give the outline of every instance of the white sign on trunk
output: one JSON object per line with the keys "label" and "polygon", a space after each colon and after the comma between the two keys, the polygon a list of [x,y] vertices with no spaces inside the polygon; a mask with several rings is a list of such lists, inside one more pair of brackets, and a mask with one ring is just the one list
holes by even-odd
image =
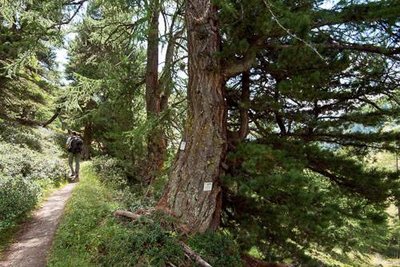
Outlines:
{"label": "white sign on trunk", "polygon": [[211,191],[212,189],[212,187],[213,183],[211,182],[205,182],[204,185],[203,191]]}
{"label": "white sign on trunk", "polygon": [[185,150],[186,144],[185,140],[184,142],[183,140],[180,145],[180,150],[183,150],[181,151]]}

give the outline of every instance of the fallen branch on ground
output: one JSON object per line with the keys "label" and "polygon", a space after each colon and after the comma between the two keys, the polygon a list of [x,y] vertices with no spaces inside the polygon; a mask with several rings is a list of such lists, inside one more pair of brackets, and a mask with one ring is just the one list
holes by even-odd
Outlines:
{"label": "fallen branch on ground", "polygon": [[183,242],[180,242],[181,246],[182,246],[186,256],[187,256],[193,260],[198,264],[203,267],[212,267],[211,265],[204,260],[197,254],[187,245]]}
{"label": "fallen branch on ground", "polygon": [[[175,217],[175,216],[172,212],[168,210],[163,208],[157,207],[158,208],[142,209],[138,209],[137,211],[133,212],[128,211],[124,210],[117,210],[114,212],[114,216],[117,217],[123,217],[128,218],[134,221],[135,221],[142,217],[142,216],[146,216],[151,214],[155,211],[161,211],[164,213],[173,217]],[[177,224],[179,225],[175,225],[175,230],[184,235],[188,234],[190,232],[190,228],[187,225],[183,224]]]}
{"label": "fallen branch on ground", "polygon": [[122,210],[118,210],[114,212],[114,216],[119,217],[124,217],[129,218],[133,220],[136,220],[143,216],[149,215],[156,209],[152,208],[154,209],[145,209],[147,210],[142,209],[138,209],[135,213],[128,211]]}

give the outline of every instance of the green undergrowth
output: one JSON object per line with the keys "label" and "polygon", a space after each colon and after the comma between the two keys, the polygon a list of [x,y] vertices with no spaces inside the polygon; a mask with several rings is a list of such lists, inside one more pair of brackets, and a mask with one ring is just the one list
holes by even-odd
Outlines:
{"label": "green undergrowth", "polygon": [[11,241],[20,224],[24,222],[30,214],[32,210],[40,204],[52,190],[59,187],[65,183],[65,172],[66,168],[65,161],[61,158],[62,152],[60,148],[56,145],[54,141],[57,134],[51,130],[39,127],[31,127],[20,125],[16,123],[0,121],[0,252]]}
{"label": "green undergrowth", "polygon": [[[23,215],[16,218],[11,222],[7,228],[3,228],[0,235],[0,253],[4,251],[13,240],[15,236],[16,233],[20,230],[23,225],[30,217],[30,213],[27,213]],[[56,185],[50,185],[48,186],[42,191],[37,203],[34,207],[39,208],[43,202],[45,202],[48,197],[55,191],[61,187],[65,186],[67,182],[62,182]]]}
{"label": "green undergrowth", "polygon": [[99,175],[95,173],[96,169],[90,161],[82,165],[81,179],[67,205],[64,217],[56,234],[48,263],[49,267],[58,266],[164,266],[168,264],[172,266],[197,266],[185,256],[179,242],[183,240],[213,266],[240,266],[240,258],[233,241],[225,237],[223,233],[197,235],[193,237],[184,237],[176,232],[176,220],[160,213],[155,212],[134,222],[120,218],[116,218],[112,215],[116,209],[127,208],[126,201],[122,199],[118,188],[114,185],[100,181]]}
{"label": "green undergrowth", "polygon": [[73,195],[66,208],[65,214],[56,235],[49,261],[48,266],[165,266],[167,261],[179,263],[184,259],[183,254],[177,242],[168,231],[164,230],[161,224],[155,222],[153,218],[146,218],[134,223],[118,219],[113,216],[113,212],[123,204],[115,199],[116,189],[100,182],[90,163],[82,165],[81,180],[75,189]]}

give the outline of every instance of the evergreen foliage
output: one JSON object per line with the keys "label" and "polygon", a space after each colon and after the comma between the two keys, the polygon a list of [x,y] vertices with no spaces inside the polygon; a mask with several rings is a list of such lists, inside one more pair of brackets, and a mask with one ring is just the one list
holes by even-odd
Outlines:
{"label": "evergreen foliage", "polygon": [[[225,198],[223,227],[235,237],[244,253],[256,248],[264,258],[272,261],[290,258],[294,261],[303,262],[318,261],[315,251],[327,253],[339,260],[352,262],[351,256],[346,258],[346,252],[353,251],[367,253],[383,244],[387,222],[385,207],[397,194],[398,181],[395,173],[366,166],[363,158],[376,149],[394,151],[398,134],[383,128],[398,115],[398,59],[395,44],[398,28],[396,13],[399,8],[397,1],[381,1],[374,3],[357,3],[342,1],[329,9],[322,7],[323,1],[225,1],[217,1],[222,40],[220,56],[224,63],[227,82],[228,132],[237,132],[241,124],[241,112],[245,109],[249,116],[250,135],[247,141],[228,140],[230,155],[226,161],[228,168],[223,184]],[[145,3],[128,3],[117,1],[112,7],[101,1],[92,1],[88,9],[88,15],[79,28],[79,37],[71,47],[72,56],[69,71],[73,82],[66,94],[66,109],[74,119],[77,127],[85,127],[89,124],[93,127],[94,137],[103,151],[118,157],[133,166],[141,163],[139,159],[145,155],[146,136],[157,123],[145,118],[143,91],[139,84],[131,82],[143,80],[144,51],[138,45],[146,37],[146,18],[151,14]],[[254,58],[252,65],[247,67],[250,75],[249,99],[244,100],[240,97],[244,89],[239,69],[244,70],[249,58]],[[363,236],[364,230],[371,236],[367,241]]]}
{"label": "evergreen foliage", "polygon": [[[226,191],[224,225],[237,236],[244,251],[248,251],[256,246],[265,259],[282,261],[287,257],[299,262],[307,262],[307,258],[314,258],[313,250],[322,251],[341,261],[346,261],[343,256],[350,250],[366,253],[384,244],[387,231],[385,208],[397,195],[398,174],[365,166],[364,157],[379,150],[395,151],[399,133],[384,130],[386,124],[396,119],[399,113],[398,88],[398,49],[397,45],[399,25],[396,15],[400,7],[396,1],[379,1],[371,3],[343,1],[328,9],[321,8],[322,1],[218,1],[221,9],[222,47],[221,57],[229,64],[245,64],[247,58],[255,57],[255,61],[250,69],[249,99],[242,99],[243,85],[243,75],[234,72],[227,84],[229,127],[231,133],[238,132],[241,125],[241,112],[244,108],[249,115],[250,134],[248,139],[240,143],[232,138],[230,144],[229,169],[223,181]],[[355,260],[350,255],[346,262],[351,262]],[[366,231],[369,238],[364,240]]]}
{"label": "evergreen foliage", "polygon": [[25,124],[34,125],[41,124],[49,118],[54,108],[54,96],[58,86],[55,80],[59,77],[55,70],[56,65],[54,61],[55,55],[52,48],[61,44],[62,38],[61,26],[67,19],[69,10],[74,8],[70,1],[64,3],[53,1],[0,1],[0,8],[0,114],[1,118],[9,120],[17,120]]}
{"label": "evergreen foliage", "polygon": [[210,265],[215,266],[233,266],[231,267],[243,266],[240,256],[239,250],[233,239],[227,233],[221,232],[210,232],[202,234],[195,235],[191,237],[188,243],[192,249],[199,253]]}
{"label": "evergreen foliage", "polygon": [[[202,56],[219,58],[223,66],[216,68],[211,64],[205,68],[225,80],[226,122],[227,156],[221,167],[224,173],[221,179],[223,201],[221,231],[190,237],[190,245],[215,266],[240,266],[239,254],[255,253],[260,260],[290,262],[310,266],[344,264],[367,266],[365,255],[376,251],[393,256],[398,254],[398,220],[391,220],[386,211],[388,206],[400,204],[399,175],[393,168],[381,168],[367,160],[375,153],[396,153],[399,147],[398,117],[400,113],[399,84],[400,1],[394,0],[366,1],[280,0],[211,0],[217,10],[215,19],[220,37],[220,52]],[[55,245],[62,260],[61,249],[70,249],[70,255],[81,255],[71,265],[115,265],[122,259],[128,264],[161,266],[170,261],[178,265],[187,264],[177,245],[175,229],[170,229],[164,218],[151,217],[137,223],[118,224],[110,215],[117,204],[133,210],[154,205],[167,178],[168,169],[177,151],[186,117],[186,57],[188,45],[183,30],[182,1],[123,1],[87,0],[81,1],[21,0],[0,2],[0,150],[1,154],[0,167],[0,231],[35,205],[41,187],[51,177],[57,182],[63,174],[61,162],[48,160],[48,153],[61,154],[47,140],[42,144],[44,132],[20,127],[16,122],[32,125],[43,123],[58,108],[63,126],[83,132],[86,147],[85,158],[95,155],[93,166],[103,183],[115,189],[111,194],[100,184],[82,185],[81,189],[93,202],[83,197],[70,205],[70,217],[61,230],[61,239]],[[173,103],[160,114],[150,114],[146,108],[146,48],[154,6],[159,9],[167,27],[157,41],[165,48],[169,62],[159,71],[161,96]],[[149,139],[156,130],[165,130],[169,145],[166,171],[162,172],[153,187],[145,188],[139,185],[142,164],[147,160]],[[75,28],[77,36],[69,45],[69,61],[66,72],[68,84],[60,91],[55,65],[53,47],[62,44],[64,24],[70,23],[85,3],[86,8]],[[211,30],[201,24],[202,14],[198,14],[198,38],[206,37]],[[89,248],[89,254],[80,254],[83,247]],[[51,266],[62,266],[54,258]],[[118,204],[107,202],[119,198]],[[90,169],[87,176],[95,176]]]}
{"label": "evergreen foliage", "polygon": [[[129,222],[120,223],[113,217],[112,212],[123,204],[114,197],[119,195],[112,186],[99,183],[96,173],[90,165],[85,165],[82,170],[82,178],[67,208],[65,218],[61,224],[57,234],[53,251],[49,261],[49,266],[63,266],[67,264],[83,266],[134,266],[138,265],[147,266],[165,266],[167,261],[180,266],[185,262],[183,252],[176,239],[172,236],[172,232],[159,225],[164,220],[158,215],[133,223]],[[66,257],[66,255],[74,255],[74,257]]]}
{"label": "evergreen foliage", "polygon": [[[338,184],[333,184],[323,176],[306,169],[307,159],[296,157],[300,154],[290,155],[285,151],[276,149],[260,144],[249,143],[240,147],[236,153],[230,156],[231,161],[242,160],[241,167],[235,170],[234,176],[228,176],[224,178],[224,183],[227,187],[228,194],[225,201],[226,205],[223,224],[231,230],[238,238],[238,242],[244,251],[249,251],[255,246],[270,261],[282,261],[287,258],[291,258],[303,263],[312,264],[313,250],[323,252],[344,260],[346,253],[357,251],[368,253],[372,247],[377,249],[384,244],[387,231],[385,224],[387,217],[384,203],[372,203],[363,197],[343,188]],[[346,260],[350,263],[354,260],[350,257]],[[340,253],[334,250],[340,247]]]}
{"label": "evergreen foliage", "polygon": [[[171,97],[177,103],[157,117],[149,117],[146,113],[144,96],[145,62],[144,38],[149,16],[146,2],[143,6],[123,1],[118,1],[112,4],[105,1],[90,1],[83,22],[76,25],[78,36],[70,45],[70,62],[67,68],[68,79],[72,82],[65,90],[60,98],[60,102],[64,111],[63,120],[70,128],[81,129],[89,143],[95,139],[100,146],[91,146],[92,153],[104,154],[106,153],[125,160],[131,164],[133,172],[138,171],[143,163],[143,159],[146,155],[147,135],[151,133],[153,129],[161,126],[166,129],[168,138],[175,141],[177,133],[182,127],[180,122],[184,119],[180,114],[184,106],[183,96],[175,94]],[[177,76],[170,70],[177,68],[175,62],[173,66],[166,66],[160,82],[166,86],[163,90],[179,87],[179,79],[173,82],[167,75]],[[173,125],[169,122],[175,114],[179,114]],[[169,40],[166,35],[162,39]],[[132,172],[131,176],[138,176]]]}

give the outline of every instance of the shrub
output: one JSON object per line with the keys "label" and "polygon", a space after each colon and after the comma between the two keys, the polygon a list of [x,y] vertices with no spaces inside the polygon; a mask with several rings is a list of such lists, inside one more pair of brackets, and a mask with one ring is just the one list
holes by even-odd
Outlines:
{"label": "shrub", "polygon": [[119,160],[119,159],[107,156],[99,156],[92,159],[92,165],[94,170],[98,175],[101,181],[107,183],[111,183],[119,187],[123,187],[127,185],[127,168],[123,161]]}
{"label": "shrub", "polygon": [[9,227],[13,226],[16,219],[22,216],[32,209],[36,205],[39,195],[40,190],[36,184],[29,180],[23,177],[19,176],[14,177],[4,176],[0,174],[0,233]]}
{"label": "shrub", "polygon": [[238,266],[242,266],[239,249],[232,238],[224,232],[220,231],[218,232],[208,232],[203,234],[199,234],[194,236],[189,239],[189,244],[191,248],[200,254],[209,263],[213,266],[218,267],[231,266],[233,267]]}
{"label": "shrub", "polygon": [[68,137],[67,133],[65,133],[61,131],[55,131],[51,136],[52,141],[55,145],[54,147],[61,151],[62,154],[65,158],[68,154],[68,152],[65,146],[66,146],[66,141]]}
{"label": "shrub", "polygon": [[6,123],[0,123],[0,141],[16,145],[23,146],[35,151],[42,152],[42,146],[40,140],[40,135],[36,132],[35,132],[33,128],[28,127],[19,125],[15,123]]}
{"label": "shrub", "polygon": [[7,230],[7,228],[14,225],[17,219],[23,216],[35,206],[43,191],[51,186],[58,186],[65,176],[66,165],[60,157],[61,153],[59,149],[54,145],[52,137],[53,132],[47,129],[41,128],[36,129],[22,126],[7,124],[0,124],[0,234]]}
{"label": "shrub", "polygon": [[393,224],[390,229],[388,233],[387,241],[383,247],[379,248],[379,252],[385,256],[389,257],[390,258],[400,258],[400,224],[398,220],[394,220]]}
{"label": "shrub", "polygon": [[46,180],[50,179],[57,183],[59,183],[65,174],[65,165],[62,160],[56,157],[58,155],[50,154],[52,153],[45,154],[37,152],[25,147],[21,147],[17,145],[8,143],[0,142],[0,172],[4,175],[12,177],[19,175],[30,180]]}
{"label": "shrub", "polygon": [[134,183],[128,179],[129,168],[127,167],[126,163],[119,159],[113,157],[107,156],[99,156],[92,159],[91,164],[93,170],[96,174],[100,181],[115,190],[114,195],[115,199],[121,202],[124,208],[133,209],[140,207],[142,208],[143,198],[141,197],[143,189],[139,183]]}

